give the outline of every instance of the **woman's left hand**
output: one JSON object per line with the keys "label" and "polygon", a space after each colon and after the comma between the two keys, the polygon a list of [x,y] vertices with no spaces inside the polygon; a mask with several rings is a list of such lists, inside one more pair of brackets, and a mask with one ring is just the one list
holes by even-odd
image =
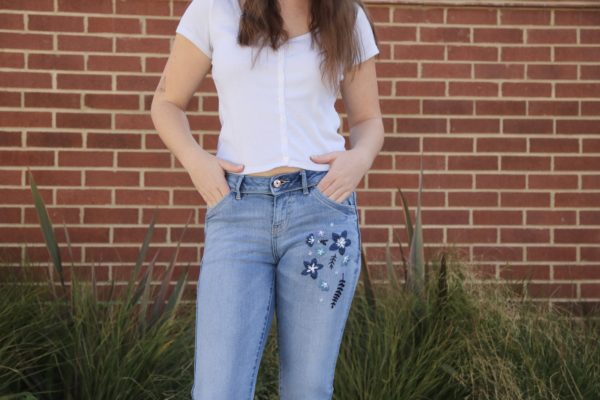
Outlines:
{"label": "woman's left hand", "polygon": [[371,162],[367,162],[366,155],[356,148],[348,150],[331,152],[319,155],[313,155],[309,157],[313,162],[323,164],[330,164],[330,167],[326,175],[322,178],[317,187],[325,196],[336,202],[340,203],[350,195],[355,189],[362,178],[366,173],[370,167]]}

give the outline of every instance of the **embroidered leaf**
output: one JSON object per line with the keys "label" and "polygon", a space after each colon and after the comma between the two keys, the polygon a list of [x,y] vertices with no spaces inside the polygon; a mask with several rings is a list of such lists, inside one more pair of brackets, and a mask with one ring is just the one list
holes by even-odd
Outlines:
{"label": "embroidered leaf", "polygon": [[345,285],[344,275],[342,272],[342,276],[338,283],[337,289],[336,290],[333,296],[331,304],[331,308],[334,308],[342,292]]}
{"label": "embroidered leaf", "polygon": [[334,267],[334,265],[337,259],[337,254],[332,255],[329,261],[329,265],[330,269],[333,269]]}

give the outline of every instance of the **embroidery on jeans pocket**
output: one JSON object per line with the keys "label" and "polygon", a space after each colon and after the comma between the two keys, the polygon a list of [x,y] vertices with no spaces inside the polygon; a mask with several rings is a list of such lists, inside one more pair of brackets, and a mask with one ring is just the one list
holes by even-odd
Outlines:
{"label": "embroidery on jeans pocket", "polygon": [[345,285],[344,273],[342,273],[342,276],[338,283],[337,289],[333,295],[331,304],[331,308],[334,308],[342,292]]}
{"label": "embroidery on jeans pocket", "polygon": [[351,240],[347,238],[347,231],[345,230],[340,234],[333,232],[332,233],[332,238],[333,242],[330,247],[329,249],[332,250],[338,250],[341,255],[344,255],[346,247],[350,245],[351,244]]}
{"label": "embroidery on jeans pocket", "polygon": [[[314,257],[309,261],[304,261],[304,268],[301,273],[304,275],[311,276],[316,282],[319,270],[323,268],[324,263],[319,263],[320,257],[326,255],[327,251],[334,252],[328,256],[327,263],[330,269],[337,275],[339,274],[339,269],[347,266],[352,257],[350,256],[352,240],[348,238],[348,231],[344,230],[340,233],[333,231],[334,222],[330,222],[331,231],[321,229],[316,232],[309,232],[305,238],[305,242],[308,248],[307,254]],[[338,281],[331,303],[331,308],[334,308],[342,292],[346,282],[343,271],[341,277]],[[317,283],[321,292],[326,292],[330,290],[330,286],[325,278],[320,278]],[[321,295],[318,300],[323,303],[324,299]],[[342,256],[338,258],[338,254]]]}
{"label": "embroidery on jeans pocket", "polygon": [[319,264],[316,258],[314,258],[310,261],[304,261],[304,263],[305,269],[300,273],[303,275],[309,275],[314,279],[316,279],[318,275],[318,270],[322,268],[323,268],[323,264]]}
{"label": "embroidery on jeans pocket", "polygon": [[336,261],[337,259],[337,254],[332,255],[329,260],[329,265],[330,269],[333,269]]}
{"label": "embroidery on jeans pocket", "polygon": [[327,282],[325,280],[321,279],[320,278],[319,286],[322,291],[327,291],[329,290],[329,286]]}

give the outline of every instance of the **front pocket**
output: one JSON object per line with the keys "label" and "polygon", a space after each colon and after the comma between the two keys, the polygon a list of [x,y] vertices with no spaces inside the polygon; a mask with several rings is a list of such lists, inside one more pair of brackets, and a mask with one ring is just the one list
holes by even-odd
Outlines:
{"label": "front pocket", "polygon": [[340,203],[333,200],[328,197],[315,185],[311,192],[317,200],[329,207],[340,211],[347,214],[356,214],[355,202],[355,198],[356,194],[354,190],[350,195],[349,195]]}
{"label": "front pocket", "polygon": [[221,208],[223,204],[227,202],[227,201],[231,196],[233,192],[231,189],[230,192],[226,194],[223,198],[218,201],[214,206],[210,207],[207,206],[206,217],[208,217],[213,214],[219,209]]}

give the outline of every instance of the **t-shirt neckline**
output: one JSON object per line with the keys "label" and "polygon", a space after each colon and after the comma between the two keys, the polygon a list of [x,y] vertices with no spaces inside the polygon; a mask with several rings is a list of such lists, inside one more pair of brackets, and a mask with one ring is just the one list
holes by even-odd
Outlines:
{"label": "t-shirt neckline", "polygon": [[[302,34],[292,37],[288,38],[287,42],[301,40],[305,38],[310,38],[312,31],[309,31]],[[242,10],[239,3],[239,0],[233,0],[235,4],[235,7],[238,13],[238,18],[241,18],[242,12]]]}

